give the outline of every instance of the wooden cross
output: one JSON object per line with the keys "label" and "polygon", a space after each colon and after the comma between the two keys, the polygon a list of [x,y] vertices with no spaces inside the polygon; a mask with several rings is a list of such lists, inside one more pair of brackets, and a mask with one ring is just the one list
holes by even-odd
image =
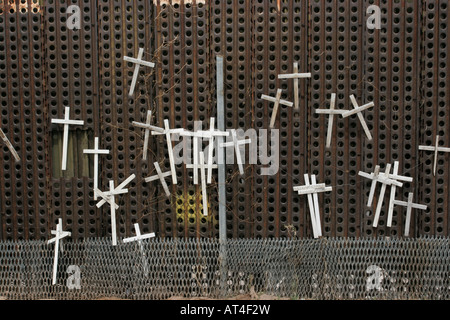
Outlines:
{"label": "wooden cross", "polygon": [[136,64],[133,77],[131,86],[129,94],[130,97],[133,96],[139,73],[140,66],[146,66],[152,68],[156,67],[154,63],[148,62],[142,60],[144,52],[144,48],[140,48],[139,51],[138,57],[137,59],[126,56],[124,56],[124,61],[130,62]]}
{"label": "wooden cross", "polygon": [[[396,185],[392,185],[391,187],[391,191],[389,207],[388,212],[387,227],[392,227],[393,214],[394,208],[394,202],[396,195],[396,191],[397,187]],[[395,177],[396,180],[398,180],[406,182],[413,182],[413,178],[401,176],[397,175],[399,174],[399,166],[400,164],[397,160],[394,164],[394,168],[393,175],[390,175],[390,177]]]}
{"label": "wooden cross", "polygon": [[4,142],[12,154],[15,159],[16,162],[20,162],[21,161],[20,157],[15,149],[8,138],[7,137],[2,129],[0,129],[0,136],[1,138]]}
{"label": "wooden cross", "polygon": [[142,235],[140,231],[140,228],[138,223],[134,224],[136,235],[137,236],[133,237],[127,238],[122,241],[125,243],[138,242],[142,256],[143,265],[145,274],[148,276],[148,271],[149,273],[148,267],[148,263],[145,254],[142,242],[143,240],[153,238],[155,237],[155,233],[153,233]]}
{"label": "wooden cross", "polygon": [[110,191],[104,193],[98,190],[96,192],[104,199],[97,204],[98,208],[102,207],[105,203],[109,203],[111,207],[111,220],[112,236],[112,240],[113,246],[117,246],[117,237],[116,216],[116,212],[117,206],[115,202],[115,196],[128,193],[128,189],[123,189],[137,176],[133,175],[129,177],[129,178],[116,188],[114,188],[114,181],[109,182]]}
{"label": "wooden cross", "polygon": [[373,102],[370,103],[363,106],[359,106],[354,95],[351,95],[350,98],[352,102],[354,109],[355,110],[349,111],[348,111],[342,114],[343,118],[346,118],[351,116],[357,114],[369,141],[373,141],[373,138],[366,122],[364,118],[361,113],[366,110],[374,107],[375,106]]}
{"label": "wooden cross", "polygon": [[155,162],[154,164],[155,168],[157,171],[157,175],[145,179],[145,180],[147,183],[155,181],[160,180],[162,184],[167,197],[170,197],[171,193],[170,192],[167,184],[165,180],[165,178],[172,176],[172,173],[170,172],[164,173],[163,174],[158,162]]}
{"label": "wooden cross", "polygon": [[225,148],[234,147],[235,149],[236,157],[239,168],[240,174],[244,176],[244,171],[242,159],[240,150],[240,146],[253,143],[251,139],[243,140],[238,140],[237,138],[237,134],[235,129],[234,128],[231,132],[232,137],[233,141],[231,142],[219,144],[221,148]]}
{"label": "wooden cross", "polygon": [[[379,182],[383,185],[381,191],[376,210],[373,227],[375,228],[377,227],[386,190],[387,186],[398,187],[403,187],[403,183],[399,181],[408,182],[413,182],[413,178],[398,175],[398,169],[399,163],[394,164],[394,173],[392,174],[390,173],[392,165],[387,163],[385,174],[380,174],[380,166],[376,166],[374,174],[368,174],[360,171],[359,175],[365,178],[372,180],[372,184],[368,202],[368,208],[372,206],[376,188],[377,183]],[[395,195],[395,189],[394,192],[391,188],[391,194],[392,196],[392,191]]]}
{"label": "wooden cross", "polygon": [[175,163],[172,141],[172,134],[180,134],[184,133],[185,129],[170,129],[169,119],[165,119],[167,120],[164,120],[164,126],[165,124],[164,132],[158,132],[152,131],[152,135],[164,135],[166,136],[166,140],[168,151],[172,177],[172,183],[177,186],[177,179]]}
{"label": "wooden cross", "polygon": [[413,199],[414,195],[413,193],[409,193],[408,202],[399,201],[395,200],[393,201],[394,205],[403,206],[403,207],[407,207],[407,215],[405,229],[405,237],[409,237],[410,228],[411,220],[412,209],[425,210],[429,209],[426,205],[422,205],[413,203]]}
{"label": "wooden cross", "polygon": [[[88,149],[84,150],[84,154],[89,154],[94,155],[94,190],[98,189],[98,182],[99,162],[99,156],[100,154],[105,155],[109,155],[111,151],[107,150],[100,150],[99,147],[99,138],[95,136],[95,144],[94,149]],[[97,193],[95,191],[94,193],[94,200],[97,201],[98,197]]]}
{"label": "wooden cross", "polygon": [[56,286],[57,280],[57,274],[58,258],[60,247],[60,240],[71,236],[71,232],[64,232],[62,228],[62,219],[60,218],[57,225],[56,231],[51,231],[52,234],[56,237],[50,240],[49,240],[47,244],[55,243],[54,263],[53,266],[53,279],[52,284]]}
{"label": "wooden cross", "polygon": [[194,169],[194,184],[197,185],[198,181],[199,159],[197,155],[199,155],[199,145],[200,139],[209,139],[208,160],[208,173],[207,178],[208,184],[212,184],[212,173],[213,169],[217,169],[219,167],[213,165],[214,160],[213,157],[214,145],[214,141],[215,137],[227,137],[231,134],[228,132],[224,132],[215,130],[215,119],[213,116],[210,120],[210,131],[202,131],[190,132],[186,131],[180,134],[183,136],[193,137],[193,166],[190,166],[190,168]]}
{"label": "wooden cross", "polygon": [[261,98],[270,102],[273,102],[274,104],[270,125],[270,128],[274,128],[276,120],[276,117],[278,113],[279,104],[284,105],[289,107],[293,107],[294,104],[291,102],[283,100],[281,100],[282,93],[282,89],[279,89],[275,98],[266,95],[262,95]]}
{"label": "wooden cross", "polygon": [[299,79],[310,78],[311,78],[312,74],[310,73],[299,73],[299,65],[296,61],[296,63],[294,63],[294,73],[292,74],[279,75],[278,77],[280,80],[283,79],[294,79],[294,99],[295,109],[298,110],[300,102],[299,97]]}
{"label": "wooden cross", "polygon": [[68,149],[69,129],[69,125],[77,125],[82,126],[84,125],[84,121],[80,121],[70,120],[70,107],[66,107],[65,110],[65,119],[62,120],[58,119],[52,119],[52,123],[55,124],[60,124],[64,125],[63,147],[62,164],[62,171],[66,171],[67,167],[67,157]]}
{"label": "wooden cross", "polygon": [[196,165],[198,166],[192,165],[186,165],[186,168],[189,169],[200,170],[201,174],[202,197],[203,203],[203,211],[205,216],[209,215],[208,214],[207,201],[207,190],[206,185],[211,183],[212,182],[207,182],[206,177],[206,170],[209,170],[218,169],[218,165],[215,165],[211,163],[205,164],[205,161],[204,152],[199,152],[200,163]]}
{"label": "wooden cross", "polygon": [[143,150],[143,161],[147,160],[148,149],[150,134],[151,131],[159,132],[160,133],[164,133],[164,129],[151,125],[152,117],[152,112],[148,111],[146,123],[142,123],[136,122],[137,121],[132,122],[132,125],[139,128],[145,129],[144,145]]}
{"label": "wooden cross", "polygon": [[329,192],[333,191],[332,187],[328,187],[324,184],[317,184],[316,178],[315,174],[311,176],[311,184],[310,182],[308,173],[304,175],[305,181],[305,186],[294,187],[294,191],[298,192],[299,195],[308,195],[308,200],[313,232],[314,238],[318,238],[322,236],[320,212],[318,196],[318,193]]}
{"label": "wooden cross", "polygon": [[348,111],[342,110],[335,110],[336,102],[336,95],[334,92],[331,97],[331,103],[330,110],[316,110],[316,114],[328,114],[329,116],[328,128],[327,139],[326,148],[331,148],[331,143],[333,130],[334,118],[335,115],[342,115]]}
{"label": "wooden cross", "polygon": [[424,151],[430,152],[434,152],[434,167],[433,172],[434,176],[436,176],[437,168],[438,155],[440,151],[441,152],[450,153],[450,148],[439,147],[440,137],[438,134],[436,137],[435,147],[427,146],[419,146],[419,150]]}

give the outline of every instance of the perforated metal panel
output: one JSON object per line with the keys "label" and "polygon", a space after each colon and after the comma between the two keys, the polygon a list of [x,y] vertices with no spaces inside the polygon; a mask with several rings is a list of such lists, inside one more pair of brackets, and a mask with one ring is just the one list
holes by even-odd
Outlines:
{"label": "perforated metal panel", "polygon": [[[429,205],[428,211],[413,210],[412,235],[448,235],[449,154],[439,154],[437,176],[433,176],[433,153],[418,152],[418,145],[433,145],[436,134],[442,135],[441,146],[448,146],[449,119],[447,31],[448,1],[328,1],[324,0],[302,1],[160,1],[29,1],[0,1],[0,100],[2,127],[23,159],[16,165],[4,144],[0,155],[2,239],[46,239],[58,218],[63,218],[65,229],[72,232],[74,239],[111,235],[110,206],[97,209],[93,200],[92,158],[81,155],[83,147],[92,147],[94,136],[100,137],[101,147],[113,151],[100,159],[100,189],[107,190],[111,179],[117,185],[134,173],[137,177],[129,187],[131,193],[118,197],[118,233],[123,237],[134,234],[133,223],[140,222],[143,232],[155,232],[162,237],[218,237],[217,178],[208,189],[209,218],[202,217],[202,188],[193,185],[192,172],[182,164],[177,165],[178,186],[170,186],[172,196],[167,198],[159,182],[146,184],[143,179],[155,173],[153,162],[159,162],[164,171],[170,170],[165,136],[151,137],[148,161],[142,161],[143,131],[132,126],[132,121],[145,121],[148,109],[152,111],[154,123],[160,127],[167,118],[172,128],[195,129],[196,122],[202,122],[204,131],[209,129],[210,117],[216,117],[216,54],[225,57],[225,100],[227,129],[267,129],[274,105],[261,99],[262,94],[274,95],[281,87],[284,99],[294,101],[293,80],[278,80],[278,74],[293,72],[293,63],[298,61],[300,72],[312,72],[312,78],[300,80],[300,111],[281,106],[275,127],[280,130],[280,170],[276,176],[261,176],[262,164],[250,165],[247,146],[245,174],[240,177],[237,165],[227,165],[227,234],[229,238],[312,237],[308,200],[293,193],[293,186],[304,185],[304,173],[317,175],[319,181],[333,187],[333,192],[320,195],[324,237],[402,236],[404,230],[406,209],[395,207],[393,228],[386,228],[388,188],[378,228],[372,228],[377,199],[372,209],[366,207],[371,182],[358,176],[358,171],[372,172],[375,166],[400,161],[400,173],[415,178],[396,193],[402,201],[413,191],[415,202]],[[350,95],[354,94],[360,104],[373,101],[376,107],[363,113],[375,140],[368,142],[356,116],[345,119],[335,116],[332,149],[325,148],[327,116],[316,115],[315,110],[329,108],[331,93],[337,93],[337,109],[352,109]],[[65,105],[71,107],[71,118],[85,120],[84,127],[71,127],[69,155],[73,159],[72,168],[64,174],[59,171],[62,126],[50,124],[52,118],[62,118]],[[135,96],[127,97],[135,66],[122,60],[124,56],[136,57],[140,47],[145,48],[144,60],[155,62],[156,68],[140,68]],[[382,29],[368,30],[366,8],[374,3],[382,9]],[[67,6],[80,6],[82,17],[82,30],[67,29]],[[184,138],[172,143],[183,155],[190,153],[190,139]]]}

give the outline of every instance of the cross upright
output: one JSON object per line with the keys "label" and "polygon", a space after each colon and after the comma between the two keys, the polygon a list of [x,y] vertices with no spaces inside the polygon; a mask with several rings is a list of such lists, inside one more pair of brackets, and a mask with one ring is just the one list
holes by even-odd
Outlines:
{"label": "cross upright", "polygon": [[231,130],[232,141],[230,142],[220,144],[220,148],[225,148],[234,147],[235,150],[237,163],[239,167],[240,174],[244,176],[244,171],[241,153],[240,151],[240,147],[247,144],[251,144],[253,140],[249,139],[243,140],[238,140],[237,135],[237,133],[235,129]]}
{"label": "cross upright", "polygon": [[331,148],[331,143],[333,130],[334,118],[335,115],[342,115],[348,111],[342,110],[335,110],[336,104],[336,95],[334,92],[331,96],[331,103],[330,110],[323,109],[316,110],[316,114],[325,114],[329,115],[328,129],[327,134],[327,139],[326,148]]}
{"label": "cross upright", "polygon": [[62,171],[66,171],[67,167],[67,158],[68,148],[69,130],[69,126],[72,125],[84,126],[84,121],[72,120],[70,120],[70,107],[66,107],[65,110],[65,119],[61,120],[62,119],[52,119],[52,123],[55,124],[60,124],[64,125],[63,145],[62,166]]}
{"label": "cross upright", "polygon": [[294,72],[293,74],[289,74],[279,75],[278,77],[280,80],[285,79],[294,79],[294,101],[295,109],[298,110],[299,108],[300,101],[299,96],[299,81],[300,79],[311,78],[312,74],[310,73],[299,73],[299,66],[298,62],[294,62]]}
{"label": "cross upright", "polygon": [[20,157],[15,149],[8,138],[7,137],[2,129],[0,127],[0,136],[1,138],[4,142],[12,154],[15,159],[16,162],[20,162],[21,161]]}
{"label": "cross upright", "polygon": [[148,263],[146,258],[142,241],[148,239],[153,238],[155,237],[155,233],[153,233],[142,235],[140,229],[138,222],[137,224],[134,224],[136,235],[137,236],[133,237],[127,238],[122,241],[125,243],[138,242],[142,257],[143,265],[145,274],[148,276]]}
{"label": "cross upright", "polygon": [[148,149],[150,134],[152,130],[156,132],[164,133],[164,129],[151,125],[152,119],[152,113],[149,109],[147,116],[146,123],[142,123],[136,122],[137,121],[132,122],[132,125],[139,128],[145,129],[145,133],[143,151],[143,161],[147,160]]}
{"label": "cross upright", "polygon": [[84,150],[84,154],[94,155],[94,199],[96,202],[98,198],[97,192],[96,194],[95,190],[99,188],[98,187],[99,161],[99,155],[109,155],[111,151],[107,150],[103,150],[99,149],[99,138],[95,136],[95,142],[94,149],[88,149]]}
{"label": "cross upright", "polygon": [[58,258],[60,247],[60,240],[71,236],[71,232],[64,232],[62,228],[62,219],[60,218],[57,225],[56,231],[51,231],[51,233],[56,236],[55,237],[47,242],[47,244],[55,243],[54,263],[53,266],[53,279],[52,284],[56,286],[57,280],[57,274]]}
{"label": "cross upright", "polygon": [[362,114],[362,112],[369,109],[374,107],[375,106],[373,102],[367,104],[363,106],[359,106],[354,95],[351,95],[350,98],[352,102],[354,109],[355,110],[349,111],[348,111],[342,114],[343,118],[346,118],[351,116],[357,114],[358,117],[364,130],[369,141],[373,141],[373,138],[366,122]]}
{"label": "cross upright", "polygon": [[276,120],[276,117],[278,113],[279,105],[284,105],[289,107],[293,107],[294,104],[291,102],[283,100],[281,100],[282,94],[282,89],[278,89],[277,94],[275,98],[267,95],[263,95],[260,97],[264,100],[274,103],[274,107],[273,110],[270,124],[270,128],[274,128]]}
{"label": "cross upright", "polygon": [[441,138],[438,134],[436,137],[435,145],[434,147],[430,146],[419,146],[419,150],[421,151],[434,152],[434,163],[433,172],[434,176],[436,176],[437,168],[438,156],[439,152],[450,153],[450,148],[439,147],[440,138]]}
{"label": "cross upright", "polygon": [[403,207],[407,207],[407,214],[405,226],[405,237],[409,237],[410,228],[411,220],[412,209],[425,210],[429,209],[426,205],[422,205],[413,203],[413,199],[414,195],[413,193],[409,193],[408,202],[406,202],[394,200],[394,205],[403,206]]}
{"label": "cross upright", "polygon": [[170,164],[171,168],[172,180],[173,185],[177,185],[177,181],[176,170],[172,141],[172,134],[182,134],[185,130],[181,128],[182,129],[170,129],[169,119],[165,119],[167,120],[164,120],[164,132],[162,132],[152,131],[152,135],[164,135],[166,136],[166,140],[168,151]]}
{"label": "cross upright", "polygon": [[146,66],[152,68],[156,67],[154,63],[148,62],[142,60],[144,53],[144,48],[140,48],[139,50],[138,57],[137,59],[126,56],[124,56],[124,61],[129,62],[136,64],[133,77],[131,86],[129,94],[130,97],[133,96],[139,73],[139,70],[141,66]]}
{"label": "cross upright", "polygon": [[212,166],[213,162],[214,140],[217,137],[227,137],[231,134],[228,132],[223,132],[215,129],[215,119],[213,116],[210,120],[210,131],[201,131],[201,130],[193,132],[185,131],[180,135],[184,136],[188,136],[193,138],[193,166],[189,165],[194,171],[194,184],[197,185],[198,183],[199,157],[199,147],[200,139],[209,139],[208,160],[209,165],[208,170],[208,184],[212,183],[212,170],[218,168]]}
{"label": "cross upright", "polygon": [[[214,165],[211,163],[205,164],[205,161],[204,152],[200,152],[199,156],[200,160],[200,162],[198,166],[197,165],[197,170],[201,170],[201,176],[202,196],[203,212],[204,216],[208,216],[208,212],[207,191],[206,170],[211,168],[212,169],[218,169],[218,165]],[[189,169],[193,169],[195,165],[187,165],[186,167]]]}
{"label": "cross upright", "polygon": [[195,166],[196,165],[186,165],[186,168],[189,169],[200,170],[201,174],[202,197],[203,203],[203,210],[204,216],[208,216],[207,197],[207,183],[210,184],[210,182],[207,182],[206,177],[206,170],[209,170],[218,169],[218,165],[215,165],[211,163],[205,164],[205,161],[204,152],[200,152],[199,155],[200,163]]}
{"label": "cross upright", "polygon": [[155,168],[157,171],[157,175],[145,179],[145,183],[146,181],[147,183],[155,181],[160,180],[161,183],[163,187],[167,197],[170,197],[171,193],[170,192],[167,184],[165,180],[165,178],[173,176],[171,172],[163,173],[158,162],[155,162],[154,164]]}
{"label": "cross upright", "polygon": [[324,184],[317,184],[316,178],[315,174],[311,176],[311,182],[308,174],[304,174],[305,182],[305,186],[294,187],[294,191],[298,192],[299,195],[307,195],[313,232],[314,238],[316,239],[322,236],[320,212],[318,196],[318,193],[329,192],[333,191],[332,187],[328,187]]}
{"label": "cross upright", "polygon": [[[394,203],[396,196],[397,185],[392,185],[391,187],[391,191],[389,207],[388,212],[387,227],[392,227],[393,214],[394,208]],[[393,175],[390,175],[390,177],[394,177],[398,180],[406,182],[413,182],[413,178],[409,177],[399,176],[399,168],[400,164],[397,160],[394,164],[394,170]]]}
{"label": "cross upright", "polygon": [[111,207],[111,218],[112,238],[112,242],[113,246],[117,246],[117,236],[116,217],[116,213],[117,205],[115,202],[115,196],[128,193],[128,189],[124,189],[131,181],[135,179],[136,175],[132,175],[120,185],[116,188],[114,188],[114,181],[111,180],[109,183],[110,191],[104,193],[98,190],[96,192],[104,199],[97,204],[98,208],[102,207],[105,203],[109,203]]}

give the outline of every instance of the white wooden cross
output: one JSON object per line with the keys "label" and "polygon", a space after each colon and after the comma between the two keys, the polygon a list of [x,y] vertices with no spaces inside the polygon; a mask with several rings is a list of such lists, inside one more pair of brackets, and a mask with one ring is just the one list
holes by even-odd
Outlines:
{"label": "white wooden cross", "polygon": [[243,140],[238,140],[236,131],[234,128],[231,132],[232,137],[233,141],[231,142],[224,143],[220,144],[221,149],[222,148],[226,148],[233,147],[235,148],[236,157],[239,168],[240,174],[244,176],[244,170],[241,153],[240,150],[240,146],[253,143],[251,139]]}
{"label": "white wooden cross", "polygon": [[127,238],[122,241],[125,243],[138,242],[142,256],[143,265],[145,274],[148,276],[148,271],[149,273],[148,267],[148,263],[145,254],[142,241],[146,239],[154,238],[155,237],[155,233],[153,233],[142,235],[140,229],[139,225],[138,223],[134,224],[136,235],[137,236],[133,237]]}
{"label": "white wooden cross", "polygon": [[407,207],[407,214],[405,228],[405,237],[409,236],[411,220],[412,209],[425,210],[429,209],[426,205],[422,205],[413,203],[413,199],[414,195],[413,193],[409,193],[408,202],[399,201],[395,200],[393,201],[394,205],[403,206],[403,207]]}
{"label": "white wooden cross", "polygon": [[157,175],[145,179],[145,182],[149,183],[157,180],[160,180],[165,192],[167,197],[170,197],[171,193],[170,192],[167,184],[165,180],[165,178],[173,176],[171,172],[163,173],[158,162],[155,162],[154,164],[155,168],[157,171]]}
{"label": "white wooden cross", "polygon": [[136,64],[133,77],[131,86],[129,94],[130,97],[133,96],[139,73],[140,66],[146,66],[152,68],[156,67],[154,63],[148,62],[142,60],[144,52],[144,48],[140,48],[139,51],[138,57],[137,59],[126,56],[124,56],[124,61],[130,62]]}
{"label": "white wooden cross", "polygon": [[[372,184],[367,206],[370,207],[372,206],[377,184],[378,182],[382,184],[382,187],[376,210],[373,227],[376,228],[378,225],[378,223],[387,186],[396,187],[403,187],[403,182],[413,182],[413,178],[398,175],[398,168],[399,164],[396,162],[393,175],[390,173],[392,165],[387,163],[385,173],[380,174],[380,166],[376,166],[374,173],[368,174],[363,172],[359,172],[359,175],[365,178],[372,180]],[[392,195],[392,188],[391,190],[391,197]],[[395,189],[393,192],[395,193]]]}
{"label": "white wooden cross", "polygon": [[[387,227],[392,227],[393,214],[394,208],[394,203],[396,196],[397,185],[392,185],[391,187],[391,191],[389,207],[388,212]],[[399,168],[400,164],[397,160],[394,164],[394,168],[393,175],[390,175],[390,177],[394,177],[398,180],[406,182],[413,182],[413,178],[409,177],[399,176]]]}
{"label": "white wooden cross", "polygon": [[62,120],[58,119],[52,119],[52,123],[55,124],[60,124],[64,125],[63,145],[62,166],[62,171],[66,171],[67,167],[67,157],[68,149],[69,129],[69,125],[77,125],[82,126],[84,125],[84,121],[82,121],[70,120],[70,107],[66,107],[65,110],[65,119]]}
{"label": "white wooden cross", "polygon": [[[98,189],[98,184],[99,164],[99,156],[100,154],[105,155],[107,155],[111,154],[109,150],[103,150],[99,149],[99,138],[95,136],[95,142],[94,149],[86,149],[84,150],[84,154],[89,154],[94,155],[94,190]],[[94,200],[97,201],[98,197],[98,193],[94,192]]]}
{"label": "white wooden cross", "polygon": [[439,147],[440,137],[438,134],[436,137],[435,147],[429,146],[419,146],[419,150],[424,151],[430,152],[434,152],[434,167],[433,172],[434,176],[436,176],[437,168],[438,156],[439,152],[441,152],[450,153],[450,148]]}
{"label": "white wooden cross", "polygon": [[363,106],[359,106],[354,95],[351,95],[350,98],[352,102],[354,109],[355,110],[349,111],[348,111],[342,114],[343,118],[346,118],[351,116],[357,114],[369,141],[373,141],[373,138],[366,122],[362,114],[361,113],[366,110],[374,107],[375,106],[373,102],[367,104]]}
{"label": "white wooden cross", "polygon": [[116,188],[114,188],[114,181],[109,182],[110,192],[101,192],[100,190],[96,190],[99,196],[103,198],[97,205],[98,208],[102,207],[105,203],[109,203],[111,207],[111,220],[112,236],[112,240],[113,246],[117,246],[117,238],[116,215],[116,209],[118,209],[118,205],[115,202],[115,196],[128,193],[128,189],[124,189],[129,183],[137,177],[134,174],[131,176]]}
{"label": "white wooden cross", "polygon": [[334,92],[331,97],[331,103],[330,110],[323,109],[316,110],[316,114],[328,114],[329,116],[327,139],[326,148],[331,148],[331,143],[333,130],[334,118],[335,115],[342,115],[348,111],[342,110],[337,110],[335,109],[336,105],[336,95]]}
{"label": "white wooden cross", "polygon": [[205,164],[205,161],[204,152],[200,152],[199,155],[199,160],[200,162],[196,165],[186,165],[186,168],[189,169],[200,170],[201,174],[202,197],[203,203],[203,212],[206,217],[208,215],[207,200],[207,183],[209,184],[212,182],[207,182],[206,177],[206,170],[218,169],[218,165],[213,165],[215,164],[209,163]]}
{"label": "white wooden cross", "polygon": [[311,176],[311,184],[310,182],[308,173],[304,175],[305,181],[305,186],[294,187],[294,191],[298,192],[299,195],[308,195],[308,200],[313,232],[314,238],[318,238],[322,236],[322,231],[320,213],[319,202],[318,197],[318,193],[329,192],[333,191],[332,187],[328,187],[324,184],[317,184],[316,178],[315,174]]}
{"label": "white wooden cross", "polygon": [[173,150],[172,139],[172,134],[182,134],[185,130],[181,128],[182,129],[170,129],[169,119],[167,119],[163,121],[165,126],[163,132],[152,131],[152,135],[164,135],[166,136],[166,140],[168,151],[171,170],[172,178],[172,183],[177,186],[177,179],[175,162]]}
{"label": "white wooden cross", "polygon": [[311,78],[312,74],[310,73],[299,73],[299,65],[296,61],[296,63],[294,63],[294,72],[293,74],[289,74],[279,75],[278,77],[280,80],[285,79],[294,79],[294,101],[295,109],[298,110],[299,108],[300,101],[299,96],[299,79],[310,78]]}
{"label": "white wooden cross", "polygon": [[16,162],[20,162],[21,160],[17,152],[13,146],[10,141],[7,137],[2,129],[0,127],[0,136],[1,138],[4,142],[12,154],[16,161]]}
{"label": "white wooden cross", "polygon": [[261,96],[262,99],[270,102],[274,103],[274,107],[273,110],[270,124],[270,128],[274,128],[279,107],[280,104],[283,105],[290,107],[293,107],[294,105],[292,102],[281,100],[282,93],[282,89],[279,89],[275,98],[270,96],[264,95]]}
{"label": "white wooden cross", "polygon": [[199,170],[201,171],[201,176],[202,194],[203,212],[204,216],[208,216],[207,188],[206,171],[206,170],[211,168],[214,169],[218,169],[218,165],[213,165],[212,163],[206,164],[205,165],[205,161],[204,152],[200,152],[199,156],[200,160],[200,162],[197,167],[197,169],[195,169],[194,165],[186,165],[186,168],[190,169]]}
{"label": "white wooden cross", "polygon": [[58,219],[59,223],[57,225],[56,231],[51,231],[52,234],[56,237],[48,241],[48,244],[55,243],[54,263],[53,266],[53,279],[52,284],[56,286],[57,280],[57,274],[58,258],[60,247],[60,240],[71,236],[71,232],[64,232],[62,228],[62,218]]}
{"label": "white wooden cross", "polygon": [[146,123],[142,123],[136,122],[137,121],[132,122],[132,125],[139,128],[145,129],[144,145],[143,150],[143,160],[147,160],[148,148],[150,135],[151,131],[159,132],[160,133],[164,133],[164,129],[151,125],[152,117],[152,113],[149,109],[147,116],[147,118]]}
{"label": "white wooden cross", "polygon": [[200,152],[199,147],[200,139],[209,139],[208,160],[208,184],[212,184],[212,173],[213,169],[217,169],[219,167],[213,165],[214,160],[213,157],[214,145],[214,141],[215,137],[227,137],[231,134],[228,132],[224,132],[215,130],[215,119],[213,116],[210,120],[210,131],[197,131],[193,132],[185,131],[180,136],[187,136],[193,138],[193,165],[189,165],[189,168],[194,169],[194,184],[197,185],[199,180],[198,181],[199,160],[199,154]]}

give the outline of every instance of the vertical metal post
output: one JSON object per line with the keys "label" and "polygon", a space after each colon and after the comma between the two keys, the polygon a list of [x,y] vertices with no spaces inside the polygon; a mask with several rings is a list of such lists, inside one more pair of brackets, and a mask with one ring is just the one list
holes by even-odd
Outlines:
{"label": "vertical metal post", "polygon": [[[225,297],[227,292],[226,288],[227,270],[227,245],[226,222],[226,176],[225,153],[223,148],[218,147],[218,179],[219,201],[219,229],[220,251],[219,258],[221,279],[220,283],[222,296]],[[218,129],[221,131],[225,131],[225,114],[224,91],[224,61],[223,56],[217,56],[217,111]],[[218,145],[223,142],[223,137],[218,137]]]}

